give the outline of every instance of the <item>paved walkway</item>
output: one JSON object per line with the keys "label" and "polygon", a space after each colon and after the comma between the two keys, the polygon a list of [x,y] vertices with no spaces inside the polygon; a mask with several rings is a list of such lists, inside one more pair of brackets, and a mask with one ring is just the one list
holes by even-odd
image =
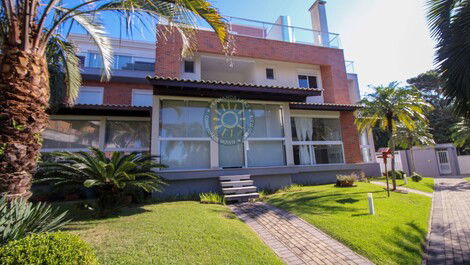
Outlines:
{"label": "paved walkway", "polygon": [[433,201],[433,207],[427,253],[423,264],[470,264],[470,183],[460,178],[437,178],[435,181],[435,189]]}
{"label": "paved walkway", "polygon": [[294,265],[301,264],[335,264],[339,265],[348,264],[372,264],[370,261],[359,255],[313,226],[299,218],[285,211],[261,202],[254,203],[246,203],[230,205],[230,207],[235,214],[252,228],[262,239],[267,245],[271,247],[278,256],[282,258],[285,263]]}
{"label": "paved walkway", "polygon": [[[417,190],[404,187],[400,186],[397,186],[397,190],[402,191],[404,191],[410,193],[414,193],[430,197],[433,197],[433,193],[430,193]],[[374,181],[369,182],[376,185],[378,185],[382,186],[386,188],[386,183]],[[392,187],[392,185],[390,181],[390,190]]]}

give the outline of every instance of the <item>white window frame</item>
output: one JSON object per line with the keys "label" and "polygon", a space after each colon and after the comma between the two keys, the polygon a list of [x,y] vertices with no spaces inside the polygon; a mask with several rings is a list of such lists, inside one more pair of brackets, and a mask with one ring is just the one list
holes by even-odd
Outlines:
{"label": "white window frame", "polygon": [[[278,167],[280,166],[260,167],[248,167],[247,146],[246,141],[269,141],[282,140],[284,145],[285,157],[285,165],[281,166],[293,165],[292,150],[292,146],[288,143],[291,138],[290,118],[289,109],[289,104],[287,103],[265,101],[249,100],[248,104],[280,105],[281,109],[283,128],[283,133],[284,137],[268,138],[248,138],[244,143],[244,166],[241,168],[265,168]],[[161,161],[161,142],[173,140],[182,142],[183,138],[169,137],[160,137],[160,115],[161,101],[164,100],[197,101],[210,102],[216,98],[181,97],[173,96],[161,96],[153,95],[152,122],[152,131],[151,154],[158,157],[158,160]],[[210,169],[222,169],[219,165],[219,144],[209,137],[184,137],[184,140],[191,141],[210,141]],[[166,171],[175,171],[173,172],[182,171],[207,170],[207,168],[201,169],[163,169]]]}
{"label": "white window frame", "polygon": [[[137,106],[135,103],[135,94],[149,94],[151,97],[152,99],[153,95],[153,90],[151,89],[132,89],[132,96],[131,103],[132,101],[132,106]],[[149,105],[151,107],[152,105],[153,104]],[[137,105],[139,106],[141,106],[141,105]]]}
{"label": "white window frame", "polygon": [[[339,165],[346,164],[345,158],[344,145],[342,140],[340,141],[296,141],[292,140],[292,146],[299,146],[304,145],[309,146],[309,150],[311,163],[308,165],[294,165],[297,166],[309,166],[332,165]],[[317,164],[315,160],[315,146],[319,145],[340,145],[342,152],[342,163],[333,163],[321,164]],[[338,119],[339,121],[339,116],[333,115],[324,115],[304,114],[291,114],[291,118],[300,117],[304,118],[327,119]],[[341,131],[341,124],[340,122],[340,133]],[[292,126],[290,129],[292,130]]]}
{"label": "white window frame", "polygon": [[102,105],[103,103],[104,93],[104,89],[103,87],[89,86],[81,86],[79,90],[78,98],[80,98],[80,93],[85,92],[98,92],[100,93],[99,100],[100,103],[99,104],[89,103],[77,103],[80,104],[85,104],[98,105]]}
{"label": "white window frame", "polygon": [[[146,121],[151,122],[151,118],[145,117],[139,117],[101,116],[79,115],[75,116],[65,115],[52,115],[49,120],[82,121],[99,121],[99,133],[98,148],[103,151],[106,152],[120,151],[121,152],[143,152],[150,151],[150,146],[147,148],[106,148],[106,125],[107,121]],[[67,151],[72,152],[89,151],[89,148],[69,148],[65,149],[61,148],[42,148],[40,152],[48,153],[46,152]]]}

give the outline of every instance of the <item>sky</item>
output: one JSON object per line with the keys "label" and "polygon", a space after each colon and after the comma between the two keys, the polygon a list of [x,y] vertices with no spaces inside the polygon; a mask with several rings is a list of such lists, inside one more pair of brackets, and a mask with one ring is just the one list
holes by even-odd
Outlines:
{"label": "sky", "polygon": [[[358,75],[362,95],[370,92],[369,85],[387,84],[393,81],[399,81],[405,83],[407,79],[433,68],[434,43],[430,36],[425,17],[425,0],[328,0],[326,6],[329,28],[329,32],[339,33],[346,60],[354,61],[355,70]],[[291,17],[292,25],[295,26],[311,28],[310,14],[307,9],[313,4],[314,0],[209,0],[224,15],[246,18],[270,22],[274,22],[279,15],[287,15]],[[119,35],[115,18],[109,18],[104,21],[112,35]],[[144,34],[151,35],[151,40],[155,39],[153,34]]]}

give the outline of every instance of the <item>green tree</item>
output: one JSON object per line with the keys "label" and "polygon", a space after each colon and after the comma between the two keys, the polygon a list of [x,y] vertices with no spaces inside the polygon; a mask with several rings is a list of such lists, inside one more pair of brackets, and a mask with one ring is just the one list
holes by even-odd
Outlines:
{"label": "green tree", "polygon": [[470,0],[428,0],[427,3],[428,8],[427,12],[428,22],[432,36],[437,41],[436,50],[436,61],[441,78],[443,82],[442,88],[444,96],[454,102],[456,112],[462,116],[470,119],[470,82],[467,81],[470,79],[469,65],[470,57],[470,43],[467,38],[470,34]]}
{"label": "green tree", "polygon": [[[41,146],[41,134],[47,124],[48,118],[46,111],[50,95],[48,58],[60,59],[60,69],[64,74],[68,90],[67,94],[72,101],[78,95],[79,81],[78,60],[72,45],[67,40],[67,29],[73,23],[78,24],[87,32],[97,45],[101,54],[103,67],[102,75],[104,79],[109,78],[112,61],[112,53],[109,40],[105,34],[105,29],[99,20],[103,14],[112,13],[119,19],[125,20],[124,29],[131,34],[137,26],[147,25],[156,19],[165,21],[170,28],[178,31],[183,39],[183,53],[188,52],[194,43],[194,30],[197,26],[196,18],[203,18],[215,31],[224,46],[228,41],[225,23],[216,9],[207,0],[91,0],[87,1],[35,0],[2,0],[0,7],[0,48],[3,52],[0,57],[0,194],[5,194],[10,198],[29,197],[32,175],[36,167],[36,162]],[[163,34],[168,31],[157,32]]]}
{"label": "green tree", "polygon": [[466,147],[470,146],[470,123],[469,121],[462,118],[459,122],[454,125],[451,130],[452,132],[452,139],[454,140],[454,144],[458,147],[464,148],[465,149],[463,150],[469,149],[464,147]]}
{"label": "green tree", "polygon": [[[425,112],[433,107],[423,99],[420,93],[416,88],[410,87],[399,87],[399,82],[393,82],[386,86],[380,86],[374,87],[374,92],[369,94],[359,102],[365,107],[359,110],[358,115],[355,121],[358,128],[361,132],[369,128],[373,128],[377,125],[379,128],[387,133],[389,137],[388,146],[392,150],[392,154],[394,154],[396,144],[394,136],[398,126],[402,126],[410,130],[415,130],[417,126],[417,121],[427,123]],[[392,172],[392,177],[393,189],[396,189],[396,177]],[[395,170],[395,159],[392,155],[391,168],[393,173]]]}
{"label": "green tree", "polygon": [[426,113],[427,118],[428,116],[430,130],[436,143],[447,143],[452,142],[450,127],[451,127],[457,122],[457,118],[453,111],[453,105],[443,96],[442,89],[443,84],[440,79],[438,72],[433,70],[431,70],[409,79],[408,78],[407,83],[417,88],[422,94],[424,99],[432,105],[434,109]]}
{"label": "green tree", "polygon": [[407,149],[410,149],[411,155],[411,171],[412,176],[415,171],[416,171],[415,167],[413,151],[413,146],[425,146],[434,145],[435,143],[433,136],[429,131],[429,127],[427,123],[420,121],[416,121],[414,129],[409,129],[401,124],[397,126],[396,134],[394,136],[396,144],[399,147]]}

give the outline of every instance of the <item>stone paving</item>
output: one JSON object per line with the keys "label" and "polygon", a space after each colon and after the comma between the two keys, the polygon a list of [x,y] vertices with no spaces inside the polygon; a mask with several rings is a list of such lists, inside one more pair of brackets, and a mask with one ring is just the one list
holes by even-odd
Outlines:
{"label": "stone paving", "polygon": [[294,215],[270,205],[260,202],[254,203],[245,203],[230,205],[230,207],[235,214],[255,231],[267,245],[271,247],[278,256],[287,264],[295,265],[306,264],[336,264],[340,265],[347,264],[374,264],[363,257],[355,253],[344,245],[333,239],[318,229]]}
{"label": "stone paving", "polygon": [[[421,191],[408,188],[399,186],[397,186],[397,190],[402,191],[404,191],[410,193],[414,193],[422,195],[429,197],[433,197],[433,193],[430,193]],[[374,181],[369,182],[376,185],[378,185],[382,186],[386,188],[386,183]],[[390,190],[392,186],[392,185],[390,180]]]}
{"label": "stone paving", "polygon": [[433,206],[431,222],[431,229],[428,240],[427,252],[423,264],[427,264],[431,265],[438,264],[470,264],[470,183],[460,178],[435,178],[435,189],[433,201]]}

